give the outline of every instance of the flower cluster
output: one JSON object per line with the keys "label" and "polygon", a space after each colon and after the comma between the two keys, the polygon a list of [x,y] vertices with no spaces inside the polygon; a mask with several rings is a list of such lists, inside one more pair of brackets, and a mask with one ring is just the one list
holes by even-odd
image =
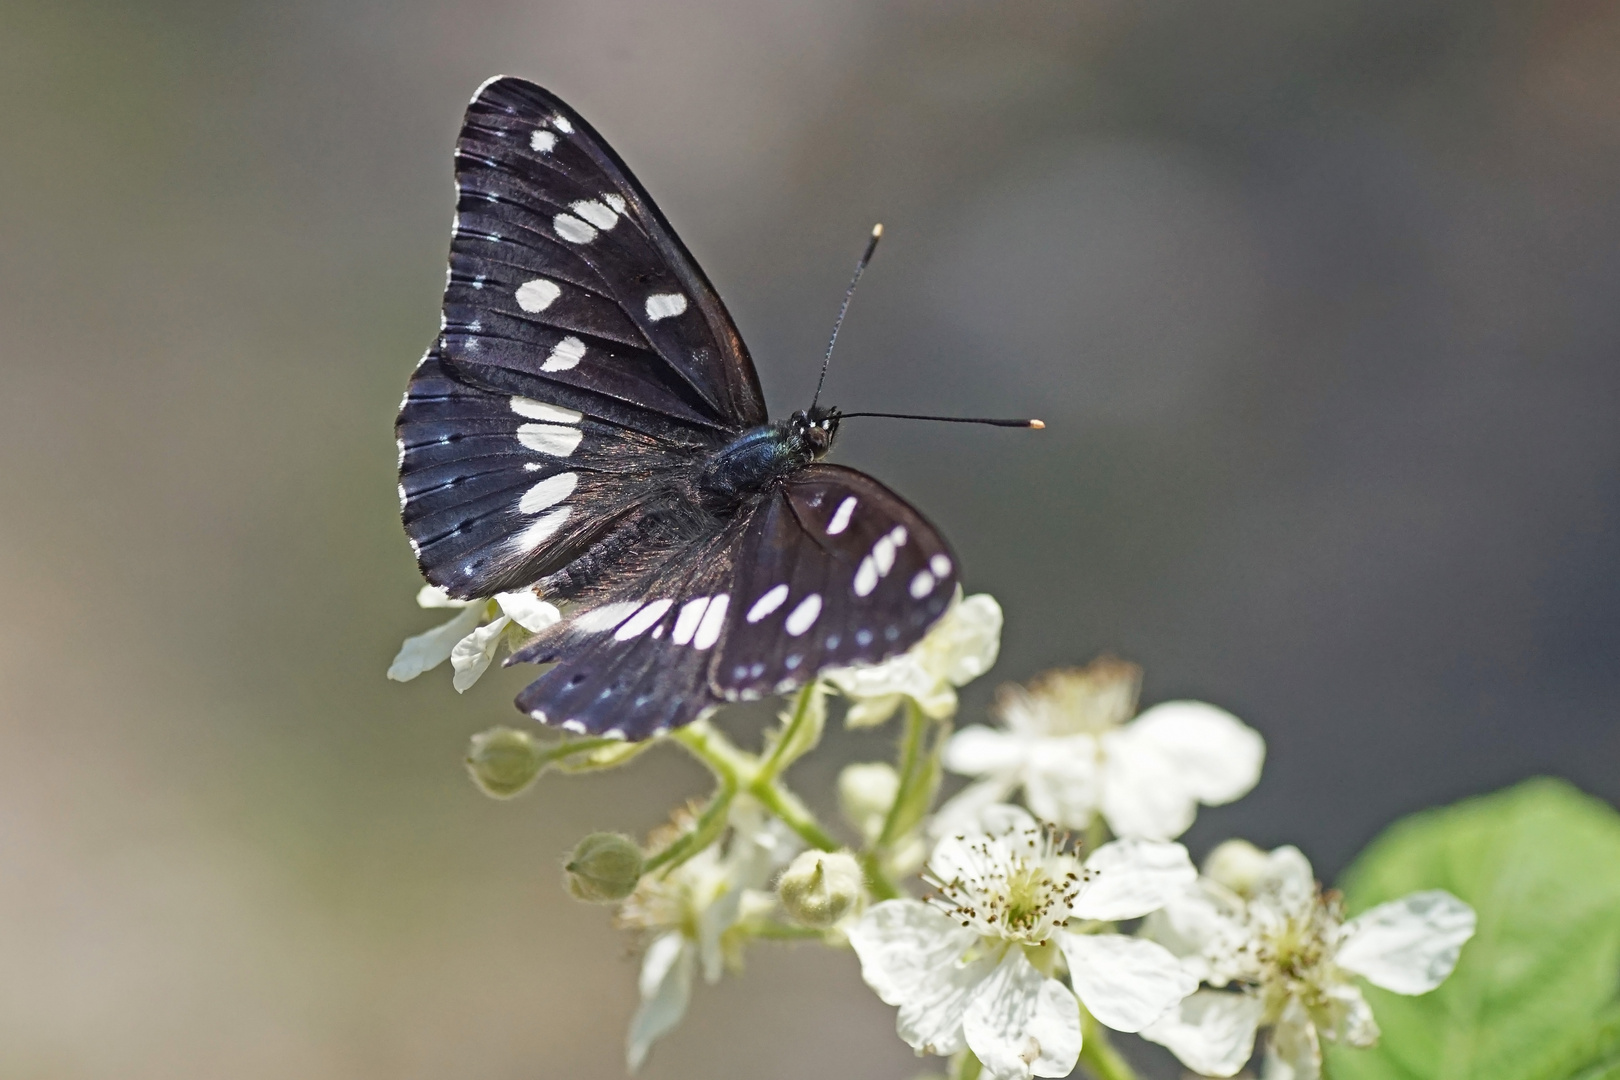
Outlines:
{"label": "flower cluster", "polygon": [[[1320,888],[1304,855],[1290,846],[1267,853],[1239,840],[1215,848],[1200,874],[1179,842],[1200,808],[1237,800],[1257,785],[1266,753],[1262,736],[1223,709],[1197,701],[1170,701],[1138,711],[1141,669],[1109,657],[999,690],[988,723],[953,730],[959,688],[988,671],[997,658],[1003,613],[991,596],[958,596],[937,626],[909,652],[881,664],[830,671],[800,692],[757,754],[741,749],[705,719],[645,744],[562,738],[550,741],[502,728],[476,737],[467,764],[482,789],[500,798],[522,793],[546,768],[574,771],[622,766],[650,745],[675,744],[702,761],[715,777],[715,793],[639,843],[614,832],[586,836],[566,863],[569,888],[579,899],[618,904],[618,923],[641,939],[640,1006],[631,1022],[626,1055],[632,1071],[682,1018],[699,973],[710,983],[739,965],[750,940],[803,939],[853,949],[866,984],[897,1012],[897,1034],[919,1053],[954,1057],[956,1073],[1006,1080],[1067,1076],[1082,1061],[1103,1075],[1129,1076],[1107,1032],[1137,1033],[1170,1049],[1191,1071],[1232,1077],[1262,1048],[1265,1080],[1317,1080],[1323,1039],[1370,1046],[1379,1029],[1356,978],[1405,994],[1427,993],[1448,977],[1475,925],[1472,909],[1446,892],[1418,892],[1347,920],[1340,897]],[[448,623],[406,641],[388,675],[404,681],[449,659],[463,691],[489,666],[499,645],[557,622],[558,609],[528,591],[463,604],[424,588],[421,606],[462,608]],[[848,765],[839,776],[838,801],[853,841],[843,844],[785,784],[782,774],[822,739],[828,689],[844,697],[846,725],[867,728],[901,717],[896,759]],[[968,778],[961,791],[936,806],[946,772]]]}

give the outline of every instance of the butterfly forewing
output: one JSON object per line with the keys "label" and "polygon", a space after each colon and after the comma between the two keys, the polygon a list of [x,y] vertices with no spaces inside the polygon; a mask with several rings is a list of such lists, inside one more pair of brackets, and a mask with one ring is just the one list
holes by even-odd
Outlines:
{"label": "butterfly forewing", "polygon": [[445,302],[444,346],[448,362],[458,370],[494,369],[552,382],[639,407],[661,420],[734,432],[766,421],[757,375],[733,324],[715,292],[638,183],[590,126],[556,97],[522,80],[501,77],[483,86],[468,109],[457,151],[458,214]]}

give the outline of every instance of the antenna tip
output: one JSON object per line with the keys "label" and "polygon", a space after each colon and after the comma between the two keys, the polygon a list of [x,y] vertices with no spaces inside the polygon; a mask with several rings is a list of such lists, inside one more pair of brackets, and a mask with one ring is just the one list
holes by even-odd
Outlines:
{"label": "antenna tip", "polygon": [[1044,422],[1038,419],[1031,419],[1028,423],[1028,427],[1032,429],[1044,429],[1046,426]]}
{"label": "antenna tip", "polygon": [[882,237],[883,233],[883,225],[880,223],[874,225],[871,235],[874,240]]}

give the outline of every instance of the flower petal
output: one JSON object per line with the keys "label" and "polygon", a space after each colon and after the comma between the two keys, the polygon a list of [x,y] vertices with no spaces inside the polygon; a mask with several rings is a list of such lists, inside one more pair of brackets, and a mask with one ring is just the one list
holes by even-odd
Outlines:
{"label": "flower petal", "polygon": [[1110,842],[1097,849],[1084,861],[1090,880],[1071,909],[1075,917],[1111,921],[1141,917],[1179,898],[1198,876],[1184,847],[1178,843],[1126,839]]}
{"label": "flower petal", "polygon": [[481,605],[484,600],[463,600],[451,598],[443,587],[428,585],[424,585],[417,594],[416,600],[420,607],[428,609],[437,608],[458,608]]}
{"label": "flower petal", "polygon": [[689,1001],[696,960],[695,950],[679,932],[666,934],[654,941],[645,954],[639,980],[641,1003],[632,1021],[627,1042],[627,1062],[632,1073],[644,1062],[653,1042],[674,1028],[683,1016]]}
{"label": "flower petal", "polygon": [[1174,760],[1161,752],[1161,748],[1149,741],[1134,738],[1129,729],[1119,729],[1102,735],[1103,758],[1101,807],[1111,829],[1117,836],[1164,840],[1179,836],[1191,825],[1196,815],[1197,801],[1177,770]]}
{"label": "flower petal", "polygon": [[1291,845],[1286,845],[1270,851],[1266,871],[1255,888],[1256,894],[1267,893],[1279,900],[1289,911],[1297,911],[1310,907],[1316,901],[1316,883],[1313,869],[1306,856],[1297,848]]}
{"label": "flower petal", "polygon": [[1267,1041],[1261,1073],[1263,1080],[1321,1080],[1321,1056],[1319,1040],[1315,1028],[1302,1004],[1296,999],[1291,999],[1273,1028]]}
{"label": "flower petal", "polygon": [[962,1017],[978,984],[989,975],[999,959],[994,953],[963,959],[978,941],[977,935],[919,900],[889,900],[872,907],[848,929],[848,938],[861,963],[862,977],[884,1002],[900,1007],[897,1025],[898,1035],[916,1050],[942,1055],[953,1053],[963,1048]]}
{"label": "flower petal", "polygon": [[1119,1031],[1136,1032],[1157,1020],[1197,988],[1197,982],[1168,950],[1150,941],[1116,934],[1078,934],[1063,932],[1056,937],[1070,968],[1071,981],[1082,1003],[1098,1021]]}
{"label": "flower petal", "polygon": [[997,601],[988,594],[977,594],[965,598],[953,606],[922,643],[929,655],[927,665],[954,686],[962,686],[987,672],[997,660],[1004,615]]}
{"label": "flower petal", "polygon": [[526,630],[536,633],[561,621],[561,612],[552,604],[543,600],[531,589],[523,589],[512,592],[497,594],[494,598],[504,613]]}
{"label": "flower petal", "polygon": [[1025,800],[1035,814],[1043,819],[1068,828],[1083,829],[1089,826],[1099,807],[1100,796],[1097,740],[1089,734],[1068,737],[1039,739],[1031,758],[1034,764],[1024,775]]}
{"label": "flower petal", "polygon": [[1171,701],[1147,709],[1124,729],[1134,741],[1151,745],[1170,762],[1183,789],[1203,804],[1218,805],[1237,799],[1251,790],[1259,779],[1265,753],[1264,738],[1233,715],[1212,705],[1195,701]]}
{"label": "flower petal", "polygon": [[387,672],[387,677],[396,681],[408,681],[448,660],[456,644],[478,625],[483,614],[483,605],[479,604],[468,607],[440,626],[406,639]]}
{"label": "flower petal", "polygon": [[1075,1067],[1081,1046],[1081,1027],[1075,995],[1056,980],[1040,974],[1019,949],[1012,949],[977,989],[962,1021],[967,1045],[984,1066],[986,1073],[997,1080],[1027,1080],[1031,1077],[1066,1077]]}
{"label": "flower petal", "polygon": [[1162,945],[1181,959],[1186,970],[1201,980],[1220,986],[1229,981],[1230,973],[1214,970],[1210,957],[1234,957],[1250,942],[1251,933],[1241,920],[1241,900],[1212,882],[1200,879],[1157,911],[1149,913],[1138,934]]}
{"label": "flower petal", "polygon": [[1023,767],[1032,755],[1034,741],[1010,732],[993,729],[983,725],[971,725],[956,732],[947,742],[942,753],[942,763],[947,770],[960,774],[976,776],[994,772],[1016,771]]}
{"label": "flower petal", "polygon": [[1017,786],[1016,779],[999,776],[992,776],[967,786],[940,806],[935,812],[929,827],[930,834],[937,837],[961,833],[976,829],[978,821],[985,808],[998,803],[1013,793]]}
{"label": "flower petal", "polygon": [[1259,999],[1247,994],[1205,990],[1196,992],[1182,1000],[1179,1005],[1140,1032],[1142,1037],[1169,1048],[1191,1071],[1205,1076],[1226,1077],[1234,1075],[1253,1055],[1256,1031],[1265,1007]]}
{"label": "flower petal", "polygon": [[1363,976],[1376,985],[1398,993],[1416,995],[1435,989],[1448,977],[1456,965],[1462,945],[1472,937],[1476,926],[1476,915],[1471,907],[1445,890],[1430,890],[1378,905],[1344,925],[1335,959],[1342,968]]}
{"label": "flower petal", "polygon": [[510,621],[509,617],[503,614],[468,634],[452,648],[450,659],[455,671],[453,686],[459,692],[464,692],[475,683],[492,662],[501,634]]}

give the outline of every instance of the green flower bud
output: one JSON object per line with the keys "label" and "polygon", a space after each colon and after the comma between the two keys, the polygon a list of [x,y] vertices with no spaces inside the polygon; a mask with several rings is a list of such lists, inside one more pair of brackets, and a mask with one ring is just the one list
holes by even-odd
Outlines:
{"label": "green flower bud", "polygon": [[600,832],[591,834],[579,842],[564,867],[569,891],[578,900],[597,903],[618,901],[630,895],[640,880],[644,863],[643,851],[632,839],[622,834]]}
{"label": "green flower bud", "polygon": [[869,843],[876,840],[898,791],[900,782],[898,774],[893,767],[885,763],[854,763],[845,767],[838,777],[838,792],[840,808],[845,818]]}
{"label": "green flower bud", "polygon": [[855,857],[847,852],[828,852],[812,850],[798,855],[782,874],[777,885],[778,896],[784,908],[793,919],[806,926],[820,928],[831,926],[850,912],[862,896],[865,878]]}
{"label": "green flower bud", "polygon": [[504,799],[518,795],[533,783],[544,764],[542,746],[526,732],[503,727],[496,727],[476,735],[472,738],[466,762],[470,775],[481,790],[492,797]]}
{"label": "green flower bud", "polygon": [[1204,875],[1242,896],[1250,896],[1269,869],[1269,855],[1246,840],[1234,839],[1223,842],[1210,852],[1205,861]]}

